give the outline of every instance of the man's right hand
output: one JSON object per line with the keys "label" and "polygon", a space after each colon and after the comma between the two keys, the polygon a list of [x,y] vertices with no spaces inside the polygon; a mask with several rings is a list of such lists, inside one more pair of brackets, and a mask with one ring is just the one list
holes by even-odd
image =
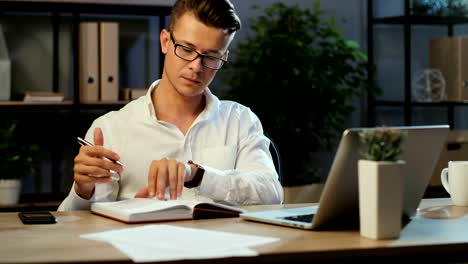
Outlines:
{"label": "man's right hand", "polygon": [[93,195],[96,183],[107,183],[112,182],[112,174],[111,170],[120,173],[123,171],[123,167],[120,165],[108,160],[103,159],[104,157],[115,160],[119,160],[120,158],[118,154],[110,150],[103,148],[104,140],[101,128],[95,128],[94,133],[94,146],[82,146],[74,160],[74,173],[75,191],[81,198],[88,199]]}

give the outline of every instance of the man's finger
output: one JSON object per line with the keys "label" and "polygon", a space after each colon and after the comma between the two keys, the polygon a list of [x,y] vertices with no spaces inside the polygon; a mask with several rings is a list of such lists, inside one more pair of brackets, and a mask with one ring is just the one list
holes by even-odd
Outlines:
{"label": "man's finger", "polygon": [[103,169],[102,167],[89,165],[81,164],[77,164],[74,168],[74,172],[80,174],[87,175],[95,177],[110,177],[113,175],[112,174],[109,169]]}
{"label": "man's finger", "polygon": [[191,169],[189,165],[181,162],[179,164],[177,184],[177,198],[179,198],[181,197],[184,184],[184,180],[188,171]]}
{"label": "man's finger", "polygon": [[104,141],[103,134],[101,128],[97,127],[94,130],[94,144],[99,146],[103,146],[104,145]]}
{"label": "man's finger", "polygon": [[160,163],[158,169],[156,187],[156,194],[158,199],[160,200],[164,200],[165,198],[165,194],[166,186],[168,186],[168,161],[167,159],[163,159],[159,161]]}
{"label": "man's finger", "polygon": [[169,161],[168,168],[168,180],[170,195],[170,199],[173,200],[177,198],[177,189],[178,171],[177,173],[178,167],[178,161],[173,159]]}
{"label": "man's finger", "polygon": [[147,198],[149,195],[148,189],[147,187],[142,189],[133,197],[136,198]]}
{"label": "man's finger", "polygon": [[158,172],[158,166],[157,161],[153,161],[151,164],[149,173],[148,178],[148,185],[147,187],[150,198],[155,196],[156,187]]}

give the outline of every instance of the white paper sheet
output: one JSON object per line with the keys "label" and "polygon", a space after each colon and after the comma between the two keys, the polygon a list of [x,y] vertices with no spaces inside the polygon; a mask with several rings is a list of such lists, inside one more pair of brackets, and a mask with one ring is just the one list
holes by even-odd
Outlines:
{"label": "white paper sheet", "polygon": [[201,259],[212,258],[235,257],[256,256],[258,253],[248,248],[240,248],[236,249],[232,248],[227,250],[203,251],[182,250],[173,248],[160,248],[149,246],[136,245],[120,242],[111,242],[112,245],[130,258],[135,262],[165,261],[169,261],[185,259]]}
{"label": "white paper sheet", "polygon": [[108,242],[128,256],[134,261],[140,262],[145,261],[170,260],[201,258],[209,258],[239,256],[253,256],[257,253],[247,248],[249,247],[274,242],[279,240],[278,238],[247,235],[207,230],[196,229],[167,225],[147,225],[143,226],[82,235],[82,238]]}

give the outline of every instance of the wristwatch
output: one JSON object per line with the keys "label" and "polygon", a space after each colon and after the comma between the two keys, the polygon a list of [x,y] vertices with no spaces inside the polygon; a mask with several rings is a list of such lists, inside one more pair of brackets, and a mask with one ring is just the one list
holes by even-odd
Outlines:
{"label": "wristwatch", "polygon": [[204,168],[200,165],[195,163],[191,160],[189,160],[188,163],[195,166],[197,168],[196,172],[194,176],[191,180],[184,183],[184,186],[188,188],[193,188],[199,186],[203,178],[205,172]]}

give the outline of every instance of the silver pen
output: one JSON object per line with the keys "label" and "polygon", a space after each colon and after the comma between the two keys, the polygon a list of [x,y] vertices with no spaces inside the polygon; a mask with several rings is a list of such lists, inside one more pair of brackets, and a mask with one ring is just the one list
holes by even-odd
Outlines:
{"label": "silver pen", "polygon": [[[83,146],[93,146],[95,145],[86,140],[79,137],[77,137],[78,143]],[[106,159],[122,166],[122,167],[124,166],[120,161],[105,157],[103,158]]]}

